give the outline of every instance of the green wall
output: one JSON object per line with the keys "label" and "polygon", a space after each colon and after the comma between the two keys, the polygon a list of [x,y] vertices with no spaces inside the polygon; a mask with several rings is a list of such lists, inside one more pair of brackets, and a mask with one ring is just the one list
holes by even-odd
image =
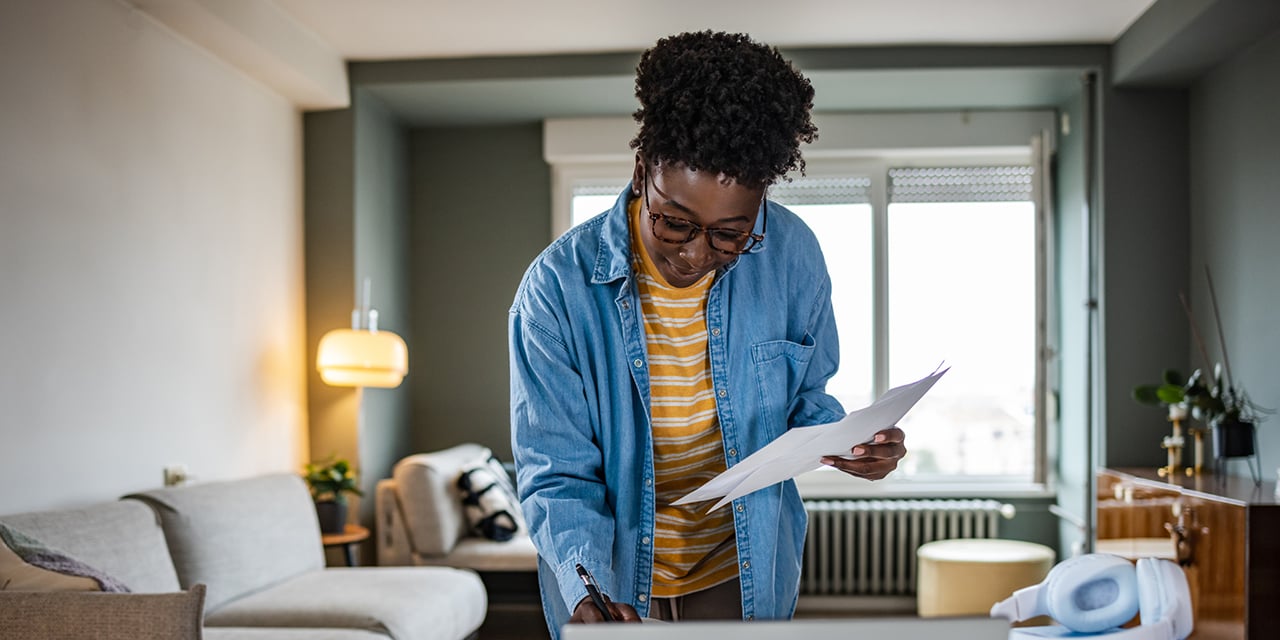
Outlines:
{"label": "green wall", "polygon": [[336,455],[349,458],[360,472],[365,499],[355,501],[354,518],[365,525],[372,524],[374,508],[373,493],[377,480],[390,476],[391,466],[410,449],[409,383],[394,389],[358,389],[329,386],[322,382],[314,366],[319,339],[329,330],[351,326],[351,310],[356,306],[361,284],[366,277],[372,280],[372,306],[380,311],[380,327],[402,334],[410,346],[410,383],[419,362],[408,320],[408,245],[403,231],[408,217],[408,157],[404,131],[397,119],[372,96],[357,89],[352,108],[305,114],[305,223],[308,397],[308,408],[311,419],[310,460]]}
{"label": "green wall", "polygon": [[[1274,409],[1280,406],[1280,375],[1276,374],[1280,355],[1280,253],[1280,119],[1280,31],[1276,31],[1199,80],[1192,86],[1190,113],[1190,286],[1191,302],[1213,361],[1220,358],[1203,267],[1211,268],[1233,373],[1257,403]],[[1280,461],[1280,420],[1274,415],[1257,430],[1264,478],[1274,482]],[[1196,348],[1188,344],[1185,358],[1196,366],[1204,366]],[[1231,464],[1232,474],[1248,474],[1242,461]]]}
{"label": "green wall", "polygon": [[[411,445],[410,384],[423,364],[410,318],[411,284],[409,261],[410,244],[404,232],[409,220],[409,164],[407,132],[394,115],[375,97],[358,89],[353,95],[355,107],[355,185],[354,198],[356,217],[354,244],[355,285],[359,288],[366,277],[371,280],[371,306],[379,311],[379,328],[396,332],[409,344],[409,373],[402,385],[394,389],[369,388],[362,391],[359,443],[361,478],[366,494],[360,509],[363,521],[372,521],[376,480],[390,476],[392,467]],[[353,294],[350,304],[354,306],[356,299]]]}
{"label": "green wall", "polygon": [[1101,372],[1103,424],[1102,459],[1107,466],[1161,466],[1166,456],[1159,443],[1170,430],[1161,410],[1134,402],[1129,395],[1134,385],[1155,381],[1163,370],[1170,367],[1185,369],[1188,326],[1176,294],[1188,285],[1188,182],[1187,91],[1180,89],[1127,89],[1105,88],[1102,124],[1101,298],[1103,365]]}
{"label": "green wall", "polygon": [[509,397],[507,342],[507,312],[525,268],[550,241],[551,174],[542,154],[542,126],[538,123],[505,126],[414,130],[411,137],[412,214],[408,228],[412,290],[410,312],[415,343],[411,347],[416,363],[409,385],[412,397],[413,446],[415,451],[430,451],[469,441],[489,446],[501,458],[510,460]]}

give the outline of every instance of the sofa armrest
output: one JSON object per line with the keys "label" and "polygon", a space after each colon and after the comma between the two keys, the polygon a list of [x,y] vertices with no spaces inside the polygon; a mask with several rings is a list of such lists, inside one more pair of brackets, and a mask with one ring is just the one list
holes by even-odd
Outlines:
{"label": "sofa armrest", "polygon": [[148,639],[197,640],[201,639],[205,585],[197,584],[183,592],[149,594],[72,591],[47,592],[0,591],[0,636],[7,638],[94,638],[104,640],[129,640]]}

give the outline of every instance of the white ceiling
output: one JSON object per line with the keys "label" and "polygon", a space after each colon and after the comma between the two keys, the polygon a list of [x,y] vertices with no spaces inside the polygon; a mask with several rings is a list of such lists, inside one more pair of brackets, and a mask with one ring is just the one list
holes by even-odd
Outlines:
{"label": "white ceiling", "polygon": [[504,55],[632,51],[645,49],[662,36],[684,31],[708,29],[749,33],[758,40],[780,47],[893,45],[1111,43],[1151,5],[1155,0],[789,0],[647,0],[640,2],[610,0],[274,0],[277,5],[348,60],[379,60]]}

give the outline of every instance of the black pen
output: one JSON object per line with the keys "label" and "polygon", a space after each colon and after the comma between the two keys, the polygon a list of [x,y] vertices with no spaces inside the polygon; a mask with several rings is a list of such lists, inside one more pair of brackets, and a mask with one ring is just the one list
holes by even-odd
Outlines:
{"label": "black pen", "polygon": [[593,602],[602,614],[606,622],[612,622],[614,619],[610,612],[594,578],[587,569],[580,564],[576,564],[576,571],[580,578],[583,582],[588,593]]}

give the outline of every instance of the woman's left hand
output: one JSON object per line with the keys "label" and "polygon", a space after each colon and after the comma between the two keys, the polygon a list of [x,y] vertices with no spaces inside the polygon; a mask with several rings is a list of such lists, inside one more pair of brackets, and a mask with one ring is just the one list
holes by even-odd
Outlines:
{"label": "woman's left hand", "polygon": [[896,469],[899,461],[907,453],[904,443],[905,435],[903,431],[895,426],[877,433],[870,443],[855,445],[850,449],[853,459],[833,456],[822,457],[821,462],[854,476],[871,480],[880,480]]}

